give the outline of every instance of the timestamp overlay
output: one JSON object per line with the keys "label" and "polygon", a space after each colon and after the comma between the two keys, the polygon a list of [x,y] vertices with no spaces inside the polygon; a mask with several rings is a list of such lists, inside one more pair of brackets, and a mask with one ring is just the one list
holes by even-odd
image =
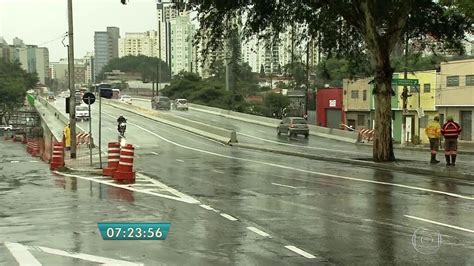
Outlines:
{"label": "timestamp overlay", "polygon": [[138,223],[106,222],[98,223],[98,227],[101,234],[103,240],[165,240],[167,236],[170,229],[171,223],[162,222],[152,223],[144,223],[136,222]]}

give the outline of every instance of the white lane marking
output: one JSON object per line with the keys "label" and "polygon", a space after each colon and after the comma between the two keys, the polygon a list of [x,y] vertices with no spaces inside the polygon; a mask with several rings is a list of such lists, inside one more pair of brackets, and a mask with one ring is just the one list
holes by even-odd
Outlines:
{"label": "white lane marking", "polygon": [[256,139],[281,145],[294,147],[310,149],[335,152],[334,151],[343,153],[354,154],[360,155],[362,152],[355,152],[343,150],[332,149],[309,146],[298,145],[281,142],[271,140],[258,137],[246,134],[241,132],[236,132],[240,135]]}
{"label": "white lane marking", "polygon": [[[183,202],[190,204],[196,204],[200,203],[200,202],[191,197],[187,195],[169,187],[158,181],[152,179],[148,181],[156,184],[160,187],[166,188],[166,191],[176,196],[172,196],[141,189],[137,189],[133,187],[125,185],[117,184],[112,180],[102,180],[91,177],[80,176],[78,175],[68,174],[56,171],[53,171],[53,173],[64,176],[70,177],[74,177],[103,184],[112,186],[125,189],[131,191],[160,197]],[[136,176],[143,175],[137,172]]]}
{"label": "white lane marking", "polygon": [[135,126],[169,143],[182,148],[219,157],[224,158],[243,161],[265,165],[284,169],[306,173],[341,179],[375,184],[384,185],[403,188],[421,191],[444,195],[459,198],[470,200],[474,200],[474,197],[471,197],[453,193],[422,188],[405,185],[394,183],[362,179],[331,174],[301,169],[282,165],[260,161],[248,159],[225,155],[195,148],[180,144],[170,140],[136,124],[132,124]]}
{"label": "white lane marking", "polygon": [[201,204],[200,207],[205,208],[203,209],[210,210],[215,212],[219,212],[219,211],[210,206],[205,204]]}
{"label": "white lane marking", "polygon": [[179,162],[184,162],[184,160],[178,159],[175,160]]}
{"label": "white lane marking", "polygon": [[422,218],[409,215],[404,215],[405,217],[422,221],[438,225],[455,229],[471,233],[474,233],[474,230],[464,228],[457,226],[455,226],[439,222],[438,222],[431,220]]}
{"label": "white lane marking", "polygon": [[313,259],[316,258],[315,256],[296,247],[294,246],[288,245],[284,247],[292,251],[309,259]]}
{"label": "white lane marking", "polygon": [[210,171],[213,172],[221,174],[226,174],[224,172],[217,170],[214,169]]}
{"label": "white lane marking", "polygon": [[132,262],[121,260],[112,259],[88,254],[80,253],[69,252],[62,250],[45,247],[37,246],[32,246],[31,249],[34,249],[42,251],[46,253],[56,255],[73,258],[79,259],[92,262],[99,263],[106,265],[132,266],[140,266],[145,264]]}
{"label": "white lane marking", "polygon": [[21,161],[10,161],[10,163],[19,163]]}
{"label": "white lane marking", "polygon": [[40,266],[42,265],[28,250],[26,246],[17,243],[5,242],[4,243],[4,244],[18,263],[21,266]]}
{"label": "white lane marking", "polygon": [[[172,126],[161,122],[157,121],[155,122],[161,123],[161,124],[170,128],[173,128],[174,130],[178,130],[195,136],[200,138],[205,139],[208,141],[210,141],[220,145],[221,146],[227,146],[227,145],[223,143],[213,139],[208,138],[204,136],[197,134],[193,132],[187,131],[183,129]],[[108,113],[104,112],[102,113],[110,117],[114,118],[115,117],[111,115]],[[137,126],[136,124],[128,123],[129,125],[133,125]],[[132,113],[134,112],[132,111],[128,111]],[[134,113],[134,114],[139,116],[138,114]],[[116,108],[118,108],[117,106]],[[125,108],[124,110],[126,110]]]}
{"label": "white lane marking", "polygon": [[56,207],[44,208],[30,209],[27,211],[49,211],[54,210],[65,209],[69,209],[72,207],[70,206],[59,206],[61,207]]}
{"label": "white lane marking", "polygon": [[215,119],[211,119],[211,121],[216,122],[218,121]]}
{"label": "white lane marking", "polygon": [[160,155],[156,152],[150,152],[155,155]]}
{"label": "white lane marking", "polygon": [[298,187],[291,186],[277,183],[270,183],[273,185],[277,186],[286,187],[294,189],[297,189]]}
{"label": "white lane marking", "polygon": [[30,160],[32,161],[28,161],[31,163],[36,163],[40,161]]}
{"label": "white lane marking", "polygon": [[231,221],[236,221],[239,220],[234,217],[230,215],[225,213],[221,213],[220,215],[227,219]]}
{"label": "white lane marking", "polygon": [[259,228],[251,227],[247,227],[247,229],[256,233],[264,237],[269,237],[271,236],[267,233],[258,229]]}

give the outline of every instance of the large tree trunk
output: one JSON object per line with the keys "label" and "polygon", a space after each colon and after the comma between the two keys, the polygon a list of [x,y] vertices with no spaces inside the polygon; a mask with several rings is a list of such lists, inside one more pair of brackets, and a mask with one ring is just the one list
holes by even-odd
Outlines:
{"label": "large tree trunk", "polygon": [[393,95],[393,91],[391,85],[393,71],[390,64],[389,55],[386,51],[382,50],[375,60],[376,64],[375,83],[374,93],[375,103],[375,124],[373,148],[373,158],[375,162],[394,161],[395,157],[393,151],[392,130],[391,125],[392,117],[391,102],[391,98]]}

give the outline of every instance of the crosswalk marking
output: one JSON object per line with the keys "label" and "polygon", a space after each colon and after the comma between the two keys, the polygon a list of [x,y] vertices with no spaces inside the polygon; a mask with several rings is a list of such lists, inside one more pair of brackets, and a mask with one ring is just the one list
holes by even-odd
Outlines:
{"label": "crosswalk marking", "polygon": [[88,254],[72,252],[47,247],[37,246],[28,246],[17,243],[4,242],[5,245],[16,260],[20,266],[39,266],[43,265],[28,251],[33,250],[53,255],[67,257],[106,265],[129,266],[143,266],[143,263],[132,262],[128,261],[115,259]]}

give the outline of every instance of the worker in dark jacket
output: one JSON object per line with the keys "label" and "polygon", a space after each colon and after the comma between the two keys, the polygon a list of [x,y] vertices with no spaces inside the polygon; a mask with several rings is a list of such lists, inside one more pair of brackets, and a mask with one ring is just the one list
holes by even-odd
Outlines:
{"label": "worker in dark jacket", "polygon": [[447,116],[447,122],[443,124],[441,130],[441,134],[444,136],[445,140],[444,146],[445,150],[446,166],[451,166],[449,165],[455,166],[457,153],[457,140],[462,130],[461,126],[453,120],[453,116]]}

